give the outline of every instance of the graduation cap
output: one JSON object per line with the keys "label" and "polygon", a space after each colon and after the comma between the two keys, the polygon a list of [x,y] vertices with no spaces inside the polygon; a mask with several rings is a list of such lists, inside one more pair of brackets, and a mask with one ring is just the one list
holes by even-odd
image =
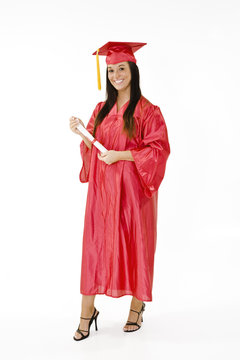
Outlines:
{"label": "graduation cap", "polygon": [[134,53],[147,43],[133,42],[108,42],[92,54],[92,55],[96,55],[97,71],[97,73],[98,89],[101,90],[100,71],[99,63],[99,59],[98,55],[105,55],[106,57],[106,63],[109,64],[114,64],[118,63],[122,61],[131,61],[135,63],[137,62],[136,57],[135,59]]}

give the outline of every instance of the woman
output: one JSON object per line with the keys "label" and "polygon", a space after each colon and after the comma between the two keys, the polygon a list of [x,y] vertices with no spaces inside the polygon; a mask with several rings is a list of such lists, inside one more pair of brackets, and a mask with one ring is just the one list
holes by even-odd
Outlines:
{"label": "woman", "polygon": [[95,320],[95,326],[97,331],[97,317],[99,313],[94,306],[95,294],[104,294],[115,298],[125,295],[132,295],[132,299],[129,312],[128,321],[122,329],[128,333],[139,329],[143,320],[142,316],[145,306],[144,301],[152,301],[152,293],[154,262],[157,236],[157,221],[158,189],[164,177],[167,159],[170,153],[170,149],[166,125],[159,107],[154,105],[141,94],[139,83],[139,72],[134,54],[144,43],[115,43],[111,42],[104,45],[96,55],[107,55],[106,60],[107,65],[106,84],[107,100],[97,104],[88,123],[86,128],[108,151],[102,154],[76,127],[80,123],[84,126],[82,121],[74,117],[70,118],[70,124],[71,130],[82,137],[80,148],[83,163],[79,176],[81,182],[89,182],[85,213],[82,249],[81,279],[80,292],[82,296],[81,321],[73,339],[82,340],[89,336],[91,323]]}

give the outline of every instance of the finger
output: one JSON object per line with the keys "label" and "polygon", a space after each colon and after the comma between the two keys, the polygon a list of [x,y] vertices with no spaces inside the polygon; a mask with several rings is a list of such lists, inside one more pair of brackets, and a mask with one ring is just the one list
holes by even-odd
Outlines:
{"label": "finger", "polygon": [[70,125],[74,128],[77,128],[79,124],[75,123],[74,123]]}
{"label": "finger", "polygon": [[80,122],[78,118],[74,117],[73,117],[69,120],[74,123],[79,123]]}

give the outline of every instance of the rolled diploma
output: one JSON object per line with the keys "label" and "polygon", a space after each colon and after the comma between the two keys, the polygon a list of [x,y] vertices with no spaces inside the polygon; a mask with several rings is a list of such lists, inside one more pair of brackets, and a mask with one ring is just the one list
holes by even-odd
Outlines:
{"label": "rolled diploma", "polygon": [[[77,127],[78,129],[78,130],[92,142],[94,139],[94,137],[89,133],[87,129],[80,124],[79,123]],[[97,148],[103,153],[107,151],[108,151],[103,145],[96,140],[95,140],[93,144],[96,148]]]}

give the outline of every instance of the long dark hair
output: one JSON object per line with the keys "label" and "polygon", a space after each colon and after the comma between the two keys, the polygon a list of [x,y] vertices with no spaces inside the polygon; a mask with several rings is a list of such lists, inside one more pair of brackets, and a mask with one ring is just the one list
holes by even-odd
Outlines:
{"label": "long dark hair", "polygon": [[[130,100],[128,105],[123,115],[124,125],[123,130],[127,135],[131,139],[135,134],[136,130],[134,120],[134,111],[137,104],[141,96],[140,83],[139,85],[140,79],[139,70],[137,65],[134,62],[128,61],[130,67],[131,75],[131,81]],[[110,111],[114,105],[117,99],[118,92],[111,83],[108,78],[108,69],[106,69],[106,101],[104,105],[98,114],[95,120],[93,132],[93,137],[95,137],[96,128],[103,120]]]}

